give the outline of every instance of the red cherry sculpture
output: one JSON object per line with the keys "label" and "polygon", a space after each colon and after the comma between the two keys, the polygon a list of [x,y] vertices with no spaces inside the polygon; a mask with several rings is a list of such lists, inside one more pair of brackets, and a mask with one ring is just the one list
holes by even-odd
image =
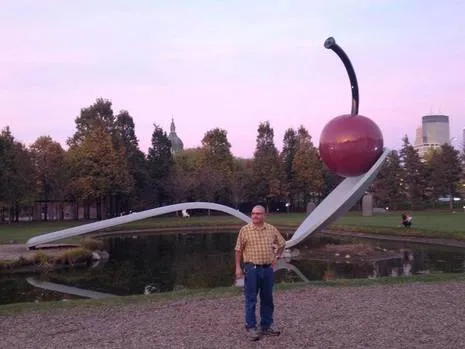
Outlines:
{"label": "red cherry sculpture", "polygon": [[320,143],[319,148],[322,159],[329,169],[344,177],[358,176],[368,171],[383,152],[383,136],[378,126],[370,119],[361,115],[341,115],[331,120],[324,128],[320,137]]}
{"label": "red cherry sculpture", "polygon": [[349,177],[358,176],[367,172],[381,155],[383,151],[383,136],[378,126],[370,119],[364,116],[358,114],[359,99],[357,79],[353,68],[346,54],[336,43],[334,38],[330,37],[325,42],[324,46],[329,49],[333,50],[342,60],[348,73],[351,85],[352,93],[352,109],[350,115],[341,115],[331,120],[323,129],[320,139],[319,149],[320,155],[323,161],[329,169],[344,177]]}

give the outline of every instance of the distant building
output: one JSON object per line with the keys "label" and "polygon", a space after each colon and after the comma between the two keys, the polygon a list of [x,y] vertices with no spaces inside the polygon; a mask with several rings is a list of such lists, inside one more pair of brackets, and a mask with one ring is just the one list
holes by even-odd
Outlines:
{"label": "distant building", "polygon": [[[446,115],[425,115],[422,118],[421,132],[417,127],[417,135],[415,143],[414,148],[418,150],[420,157],[424,157],[424,156],[430,148],[436,149],[441,147],[440,146],[446,143],[450,143],[450,136],[449,117]],[[421,142],[419,137],[421,133]]]}
{"label": "distant building", "polygon": [[416,130],[416,134],[414,146],[418,146],[423,144],[423,132],[421,124]]}
{"label": "distant building", "polygon": [[181,139],[177,136],[175,129],[174,119],[172,117],[172,120],[170,128],[170,132],[168,136],[168,137],[171,142],[171,152],[174,154],[179,152],[183,150],[183,143]]}

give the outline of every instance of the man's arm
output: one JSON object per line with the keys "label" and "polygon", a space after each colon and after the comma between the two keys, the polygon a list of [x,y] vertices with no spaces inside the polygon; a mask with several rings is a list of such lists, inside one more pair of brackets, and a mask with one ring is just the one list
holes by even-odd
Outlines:
{"label": "man's arm", "polygon": [[276,258],[279,258],[283,252],[285,248],[285,244],[286,242],[285,240],[277,229],[276,230],[275,232],[276,236],[277,242],[278,245],[276,253]]}
{"label": "man's arm", "polygon": [[241,267],[242,253],[243,252],[239,250],[235,250],[235,263],[236,269]]}
{"label": "man's arm", "polygon": [[239,279],[243,277],[243,272],[241,266],[241,262],[243,253],[242,251],[243,247],[242,238],[242,229],[241,229],[238,235],[235,248],[235,271],[236,279]]}
{"label": "man's arm", "polygon": [[239,279],[243,277],[243,272],[241,266],[242,255],[242,251],[238,250],[235,250],[235,273],[236,279]]}

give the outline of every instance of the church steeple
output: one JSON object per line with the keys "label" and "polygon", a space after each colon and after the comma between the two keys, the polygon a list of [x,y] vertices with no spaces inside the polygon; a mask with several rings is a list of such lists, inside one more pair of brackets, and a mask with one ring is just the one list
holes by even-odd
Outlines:
{"label": "church steeple", "polygon": [[171,125],[170,127],[170,131],[171,133],[175,133],[175,129],[174,118],[172,117]]}
{"label": "church steeple", "polygon": [[175,129],[174,119],[172,115],[172,119],[170,127],[170,132],[168,136],[168,137],[171,142],[171,150],[173,154],[183,150],[183,143],[181,139],[177,136]]}

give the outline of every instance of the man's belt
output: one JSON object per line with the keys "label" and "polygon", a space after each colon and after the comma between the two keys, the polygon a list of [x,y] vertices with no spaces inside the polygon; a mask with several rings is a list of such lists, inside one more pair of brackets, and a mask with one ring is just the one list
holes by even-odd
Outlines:
{"label": "man's belt", "polygon": [[257,264],[250,262],[245,262],[245,265],[249,265],[254,267],[255,268],[267,268],[271,267],[271,263],[269,264]]}

